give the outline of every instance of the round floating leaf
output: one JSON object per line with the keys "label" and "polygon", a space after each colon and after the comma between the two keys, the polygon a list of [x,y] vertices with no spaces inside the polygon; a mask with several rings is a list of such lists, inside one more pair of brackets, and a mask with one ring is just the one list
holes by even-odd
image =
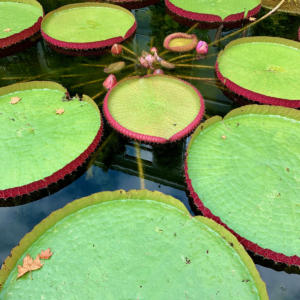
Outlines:
{"label": "round floating leaf", "polygon": [[[300,0],[286,0],[283,4],[279,9],[279,11],[284,12],[286,12],[295,15],[300,15]],[[277,0],[262,0],[262,6],[266,8],[271,9],[278,5],[279,1]]]}
{"label": "round floating leaf", "polygon": [[292,107],[300,107],[300,90],[299,86],[300,78],[300,43],[286,39],[269,37],[249,37],[235,40],[227,45],[224,51],[220,52],[216,63],[217,75],[224,85],[236,94],[241,95],[251,100],[264,103]]}
{"label": "round floating leaf", "polygon": [[77,50],[86,50],[107,47],[123,41],[129,37],[135,32],[136,24],[134,16],[127,10],[119,6],[105,3],[90,2],[92,3],[83,3],[66,5],[55,10],[47,14],[42,23],[42,34],[45,40],[56,47]]}
{"label": "round floating leaf", "polygon": [[172,142],[180,139],[189,134],[201,121],[204,110],[204,102],[202,97],[198,90],[188,83],[174,77],[162,75],[155,75],[143,77],[131,77],[121,81],[111,90],[107,94],[105,98],[103,107],[105,116],[112,127],[121,133],[133,139],[149,142],[158,143]]}
{"label": "round floating leaf", "polygon": [[211,1],[203,0],[164,0],[167,7],[173,14],[189,19],[200,22],[209,23],[214,23],[218,24],[223,23],[226,25],[226,23],[233,23],[241,21],[245,18],[249,18],[253,16],[259,12],[260,8],[260,0],[209,0]]}
{"label": "round floating leaf", "polygon": [[84,96],[81,102],[77,97],[70,100],[66,98],[66,90],[60,85],[53,82],[41,82],[14,84],[0,89],[0,119],[1,123],[0,146],[0,167],[1,171],[0,182],[0,199],[19,196],[44,188],[51,184],[56,182],[75,170],[84,163],[90,154],[94,151],[100,140],[102,129],[100,113],[95,103],[89,97]]}
{"label": "round floating leaf", "polygon": [[[4,263],[0,273],[1,298],[20,299],[25,297],[35,299],[43,295],[44,299],[57,298],[68,298],[73,294],[79,299],[96,299],[100,294],[103,299],[186,299],[213,298],[217,295],[222,299],[234,299],[238,295],[238,299],[268,299],[266,288],[249,256],[231,233],[213,221],[203,217],[192,218],[180,201],[160,193],[141,190],[128,192],[120,191],[99,193],[73,202],[50,215],[25,236]],[[43,267],[32,272],[32,280],[29,273],[17,280],[17,266],[22,265],[23,259],[27,254],[35,258],[42,250],[50,248],[53,253],[50,259],[44,261]]]}
{"label": "round floating leaf", "polygon": [[43,15],[43,9],[39,2],[34,0],[0,0],[0,21],[1,19],[0,28],[0,49],[9,47],[23,40],[27,39],[35,34],[39,31]]}
{"label": "round floating leaf", "polygon": [[189,190],[197,207],[202,211],[204,215],[213,219],[231,229],[245,247],[253,252],[272,260],[290,265],[300,266],[300,241],[299,237],[300,219],[299,183],[300,171],[300,112],[294,109],[275,106],[249,105],[232,111],[223,119],[217,116],[210,119],[200,126],[194,134],[188,148],[185,171]]}

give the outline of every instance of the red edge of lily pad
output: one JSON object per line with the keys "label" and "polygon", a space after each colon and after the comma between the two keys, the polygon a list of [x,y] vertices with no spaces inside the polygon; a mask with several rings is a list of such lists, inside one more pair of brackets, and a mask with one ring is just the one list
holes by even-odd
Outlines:
{"label": "red edge of lily pad", "polygon": [[185,155],[184,171],[185,175],[185,179],[187,186],[188,191],[194,202],[198,210],[200,210],[203,216],[210,218],[219,224],[223,226],[232,233],[245,248],[255,254],[271,260],[278,263],[282,263],[291,266],[300,266],[300,257],[296,255],[292,256],[286,256],[285,254],[276,252],[272,250],[260,247],[259,245],[251,241],[244,238],[237,233],[226,225],[226,224],[222,222],[221,218],[213,214],[210,209],[206,207],[197,194],[193,188],[191,180],[188,174],[188,166],[187,162],[188,156],[188,150]]}
{"label": "red edge of lily pad", "polygon": [[[192,87],[196,92],[199,98],[200,102],[200,111],[196,117],[187,127],[182,130],[178,132],[168,139],[160,137],[153,136],[141,134],[127,129],[119,124],[112,116],[109,111],[108,106],[108,99],[112,90],[119,84],[124,81],[123,80],[119,82],[114,86],[114,88],[108,91],[104,99],[103,108],[103,112],[106,119],[110,125],[112,127],[119,132],[124,135],[132,139],[148,143],[166,144],[167,143],[175,142],[190,134],[197,127],[201,121],[205,110],[205,106],[203,98],[200,92],[190,83],[180,79],[177,79]],[[166,77],[168,75],[149,75],[144,76],[144,78],[154,76],[162,76]],[[130,79],[135,78],[139,78],[139,76],[132,76],[134,77],[129,77]],[[123,79],[127,80],[128,78]]]}
{"label": "red edge of lily pad", "polygon": [[219,80],[231,91],[238,95],[240,95],[250,100],[266,104],[282,106],[293,108],[299,108],[300,106],[300,100],[293,100],[293,101],[281,98],[278,98],[264,95],[244,88],[236,84],[230,80],[224,77],[223,76],[220,71],[218,66],[218,62],[216,62],[215,71],[216,69],[216,74]]}
{"label": "red edge of lily pad", "polygon": [[[224,25],[241,21],[244,19],[244,12],[239,13],[230,15],[228,16],[223,20],[220,16],[211,14],[205,14],[197,13],[185,10],[176,6],[169,1],[170,0],[165,0],[165,4],[168,9],[173,13],[176,15],[195,21],[207,23],[224,24]],[[258,5],[258,6],[248,11],[246,18],[247,19],[254,16],[260,11],[262,5]]]}
{"label": "red edge of lily pad", "polygon": [[41,24],[43,17],[39,17],[36,23],[32,26],[28,28],[27,28],[20,32],[12,35],[5,38],[0,38],[0,51],[2,48],[6,48],[16,44],[33,36],[40,31]]}
{"label": "red edge of lily pad", "polygon": [[161,0],[108,0],[105,2],[118,5],[128,9],[136,9],[141,8],[158,3]]}
{"label": "red edge of lily pad", "polygon": [[65,176],[70,174],[80,167],[80,166],[84,164],[89,157],[97,148],[100,142],[103,132],[103,123],[100,111],[99,113],[101,125],[93,141],[84,152],[81,153],[76,159],[72,161],[62,168],[51,175],[43,179],[21,186],[13,188],[6,189],[4,190],[0,190],[0,199],[5,199],[25,196],[30,194],[36,191],[46,188],[52,184],[56,183],[60,180],[64,179]]}
{"label": "red edge of lily pad", "polygon": [[[41,27],[41,32],[42,36],[48,43],[56,48],[61,48],[73,50],[84,50],[99,49],[112,46],[114,44],[123,42],[135,33],[137,26],[136,19],[132,26],[126,33],[124,37],[120,36],[101,41],[81,43],[68,42],[55,39],[51,37],[44,32]],[[89,6],[89,2],[85,3],[70,4],[63,6],[47,14],[44,18],[44,20],[53,14],[58,11],[75,7],[79,7],[83,4],[83,6]],[[120,10],[125,10],[125,9],[117,5],[112,5],[107,3],[106,6],[111,5],[110,6],[118,8],[118,6]],[[126,10],[130,15],[131,13]],[[106,3],[101,3],[104,4]]]}

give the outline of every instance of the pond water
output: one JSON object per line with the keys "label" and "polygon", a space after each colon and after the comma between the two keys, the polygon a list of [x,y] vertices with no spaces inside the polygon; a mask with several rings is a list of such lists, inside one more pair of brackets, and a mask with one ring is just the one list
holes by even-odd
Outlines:
{"label": "pond water", "polygon": [[[69,201],[101,191],[112,191],[118,189],[130,190],[144,187],[150,190],[157,190],[180,199],[193,214],[197,214],[192,208],[185,190],[185,185],[182,167],[187,140],[173,145],[162,147],[143,144],[139,145],[122,137],[106,126],[101,146],[88,165],[74,180],[54,193],[47,195],[36,201],[17,202],[13,207],[0,207],[0,265],[13,249],[17,245],[20,239],[38,223],[53,211],[64,206]],[[37,44],[23,52],[0,59],[0,86],[4,86],[12,83],[33,80],[52,80],[60,83],[68,89],[71,95],[80,94],[86,94],[93,98],[101,106],[104,95],[102,83],[106,76],[102,67],[118,60],[108,53],[97,57],[71,57],[56,53],[47,46],[43,41],[39,40]],[[163,51],[162,45],[164,37],[168,34],[178,31],[187,32],[188,28],[175,22],[166,12],[163,3],[153,6],[133,11],[138,23],[138,29],[133,39],[125,44],[135,52],[139,53],[143,50],[149,50],[150,45],[157,47],[159,51]],[[188,80],[200,90],[205,99],[206,111],[205,118],[218,114],[223,116],[236,106],[231,100],[224,95],[216,80],[213,68],[201,69],[194,67],[178,67],[175,71],[165,72]],[[284,271],[277,271],[254,258],[262,278],[266,283],[270,299],[300,299],[300,274],[289,274]],[[300,22],[300,18],[276,12],[273,16],[251,28],[247,35],[261,35],[278,36],[295,39]],[[206,65],[213,66],[218,52],[229,41],[227,40],[219,45],[210,49],[208,57],[201,62]],[[43,0],[42,3],[46,12],[65,4],[80,1],[55,1]],[[199,39],[210,41],[214,38],[215,30],[202,30],[195,30]],[[131,74],[143,74],[143,70],[132,67],[124,70],[116,76],[119,79]],[[143,175],[139,172],[142,163]],[[265,14],[264,9],[260,14]],[[169,58],[176,55],[170,54]]]}

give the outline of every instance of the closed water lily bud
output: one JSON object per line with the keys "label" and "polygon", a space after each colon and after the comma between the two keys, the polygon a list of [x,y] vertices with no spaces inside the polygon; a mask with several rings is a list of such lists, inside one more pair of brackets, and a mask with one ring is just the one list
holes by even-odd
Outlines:
{"label": "closed water lily bud", "polygon": [[122,46],[119,44],[114,44],[111,49],[111,53],[114,55],[120,55],[122,52]]}
{"label": "closed water lily bud", "polygon": [[208,44],[204,41],[199,41],[196,47],[196,51],[197,53],[202,55],[206,55],[208,51]]}
{"label": "closed water lily bud", "polygon": [[113,88],[116,85],[117,81],[117,80],[115,76],[116,75],[110,74],[105,80],[103,83],[103,87],[107,90],[109,90]]}
{"label": "closed water lily bud", "polygon": [[153,73],[155,75],[159,75],[164,74],[163,70],[161,69],[155,69]]}
{"label": "closed water lily bud", "polygon": [[153,54],[157,53],[157,48],[156,47],[152,47],[150,50],[151,53]]}

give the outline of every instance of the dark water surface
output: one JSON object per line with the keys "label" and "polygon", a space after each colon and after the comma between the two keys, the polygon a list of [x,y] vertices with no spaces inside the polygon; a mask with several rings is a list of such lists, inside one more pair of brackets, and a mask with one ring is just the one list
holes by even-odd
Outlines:
{"label": "dark water surface", "polygon": [[[0,207],[0,265],[18,243],[20,239],[38,223],[53,211],[63,206],[72,200],[101,191],[112,191],[118,189],[139,189],[142,183],[138,170],[135,144],[121,137],[107,126],[102,141],[103,145],[93,157],[84,173],[77,179],[55,193],[44,197],[37,201],[22,203],[12,207]],[[12,83],[31,80],[52,80],[60,83],[68,89],[71,95],[83,93],[95,98],[96,102],[101,106],[104,94],[98,95],[102,90],[102,82],[107,75],[103,72],[103,66],[118,60],[109,54],[96,57],[70,57],[59,54],[50,49],[41,39],[36,45],[20,53],[0,59],[0,86],[4,86]],[[160,191],[173,196],[181,200],[193,214],[185,189],[182,167],[187,140],[168,147],[157,147],[141,144],[140,146],[145,180],[144,184],[147,189]],[[132,40],[125,44],[139,54],[143,49],[148,50],[150,45],[156,46],[159,51],[163,51],[162,44],[164,38],[167,34],[188,29],[172,20],[166,13],[163,4],[133,11],[136,17],[138,25],[137,33]],[[236,106],[223,94],[221,89],[216,85],[214,69],[182,68],[170,72],[166,72],[183,78],[187,76],[193,77],[210,78],[205,80],[190,80],[201,92],[205,98],[206,110],[206,118],[215,114],[224,115]],[[262,266],[256,259],[258,269],[267,286],[270,299],[300,299],[300,275],[277,271],[269,267]],[[278,36],[295,39],[297,30],[300,23],[300,18],[278,13],[259,24],[250,30],[249,35],[263,35]],[[213,66],[218,52],[226,43],[210,49],[208,57],[200,63]],[[43,0],[43,4],[46,12],[67,3],[80,2],[59,0],[55,1]],[[215,30],[196,30],[198,38],[211,41],[215,35]],[[123,71],[117,75],[118,80],[133,73],[143,74],[143,70],[132,68]],[[169,56],[174,57],[175,53]]]}

